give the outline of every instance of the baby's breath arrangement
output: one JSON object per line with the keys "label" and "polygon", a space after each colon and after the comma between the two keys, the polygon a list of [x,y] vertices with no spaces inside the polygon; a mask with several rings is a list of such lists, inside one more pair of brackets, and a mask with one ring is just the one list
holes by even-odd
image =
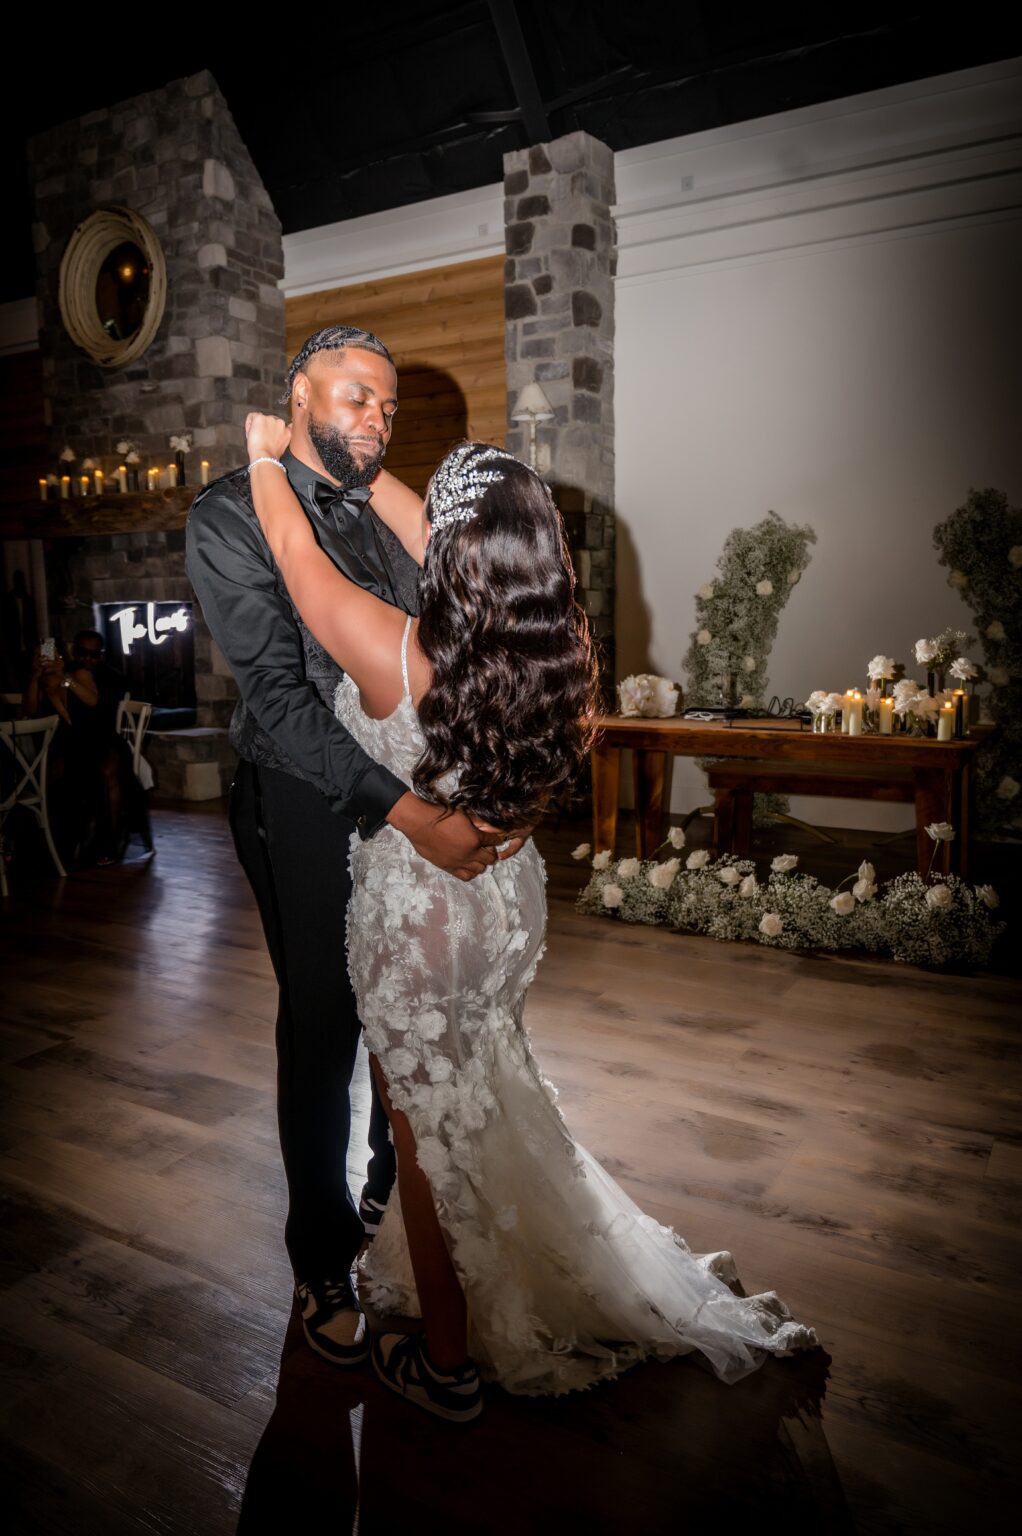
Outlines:
{"label": "baby's breath arrangement", "polygon": [[788,524],[772,511],[752,528],[736,528],[729,534],[717,564],[717,575],[699,590],[696,600],[696,628],[684,663],[690,679],[685,703],[696,706],[735,703],[747,708],[762,707],[767,688],[767,664],[781,612],[809,562],[811,545],[817,540],[811,527]]}
{"label": "baby's breath arrangement", "polygon": [[933,531],[940,562],[949,568],[948,581],[973,609],[985,659],[984,679],[989,686],[988,705],[995,729],[977,759],[977,812],[980,829],[989,835],[1022,834],[1022,585],[1022,508],[1009,507],[1006,494],[990,487],[982,491],[971,490],[966,502]]}
{"label": "baby's breath arrangement", "polygon": [[[725,855],[716,859],[706,850],[695,850],[682,862],[683,833],[673,828],[671,842],[675,855],[665,861],[631,859],[614,860],[604,851],[592,860],[592,875],[577,901],[579,912],[702,934],[722,941],[754,941],[780,948],[826,951],[863,950],[920,966],[983,966],[1005,925],[993,916],[1000,901],[992,886],[971,886],[956,876],[904,874],[882,886],[877,884],[873,866],[865,861],[833,891],[809,874],[796,873],[797,855],[775,856],[767,880],[759,881],[753,861]],[[933,829],[935,849],[954,832],[944,823]],[[591,850],[584,844],[575,850],[575,858],[585,858]]]}

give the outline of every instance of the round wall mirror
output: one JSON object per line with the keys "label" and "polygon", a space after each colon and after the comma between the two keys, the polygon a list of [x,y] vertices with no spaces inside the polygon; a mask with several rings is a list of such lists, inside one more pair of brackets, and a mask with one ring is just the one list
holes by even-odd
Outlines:
{"label": "round wall mirror", "polygon": [[154,339],[164,312],[166,297],[166,269],[162,248],[153,230],[139,214],[123,207],[97,210],[79,225],[71,237],[61,263],[59,286],[59,304],[64,325],[73,342],[101,367],[120,368],[141,356]]}

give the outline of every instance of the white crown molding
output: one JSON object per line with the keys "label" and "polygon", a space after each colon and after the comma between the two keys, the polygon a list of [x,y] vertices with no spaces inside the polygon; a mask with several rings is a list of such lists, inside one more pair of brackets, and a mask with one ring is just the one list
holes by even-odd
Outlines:
{"label": "white crown molding", "polygon": [[0,304],[0,356],[38,349],[38,314],[35,297]]}
{"label": "white crown molding", "polygon": [[504,253],[503,187],[501,183],[284,236],[285,275],[280,286],[287,297]]}
{"label": "white crown molding", "polygon": [[896,238],[940,227],[1017,217],[1022,210],[1022,60],[1011,60],[619,153],[616,157],[618,286],[660,280],[679,270],[722,262],[739,263],[801,253],[823,245]]}

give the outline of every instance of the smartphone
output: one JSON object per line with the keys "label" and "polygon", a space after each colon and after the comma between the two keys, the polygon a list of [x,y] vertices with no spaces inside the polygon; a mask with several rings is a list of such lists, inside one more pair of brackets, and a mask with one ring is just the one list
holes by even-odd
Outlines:
{"label": "smartphone", "polygon": [[44,639],[40,646],[40,654],[42,658],[47,661],[54,661],[56,658],[56,645],[55,638],[51,636]]}

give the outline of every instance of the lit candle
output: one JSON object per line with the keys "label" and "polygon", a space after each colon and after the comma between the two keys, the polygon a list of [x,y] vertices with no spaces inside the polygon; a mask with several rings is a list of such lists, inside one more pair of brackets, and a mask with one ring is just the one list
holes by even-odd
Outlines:
{"label": "lit candle", "polygon": [[954,734],[957,739],[966,736],[967,718],[967,697],[965,689],[955,689],[953,693],[953,701],[955,708],[955,725]]}
{"label": "lit candle", "polygon": [[209,482],[209,461],[203,460],[201,463],[201,486],[208,486]]}
{"label": "lit candle", "polygon": [[98,497],[104,493],[104,472],[100,469],[94,470],[94,485],[95,493]]}
{"label": "lit candle", "polygon": [[64,474],[60,479],[60,495],[61,499],[70,499],[71,490],[70,483],[70,476]]}
{"label": "lit candle", "polygon": [[853,702],[854,694],[854,690],[848,689],[843,697],[842,714],[842,722],[841,729],[843,734],[849,734],[849,725]]}
{"label": "lit candle", "polygon": [[172,462],[168,467],[169,485],[170,488],[176,488],[178,484],[178,468],[176,462]]}
{"label": "lit candle", "polygon": [[894,702],[893,698],[883,697],[879,702],[879,734],[888,736],[893,734]]}
{"label": "lit candle", "polygon": [[127,465],[121,464],[117,470],[117,476],[120,493],[126,494],[128,489]]}
{"label": "lit candle", "polygon": [[45,478],[40,478],[38,482],[40,490],[40,498],[43,502],[47,500],[48,492],[47,482]]}
{"label": "lit candle", "polygon": [[80,493],[83,498],[88,496],[90,487],[89,477],[86,475],[82,475],[79,481]]}
{"label": "lit candle", "polygon": [[158,488],[159,480],[159,470],[154,467],[150,467],[147,471],[147,488],[149,492],[153,492]]}
{"label": "lit candle", "polygon": [[951,702],[940,707],[938,722],[937,741],[942,742],[952,741],[955,713],[955,705]]}

